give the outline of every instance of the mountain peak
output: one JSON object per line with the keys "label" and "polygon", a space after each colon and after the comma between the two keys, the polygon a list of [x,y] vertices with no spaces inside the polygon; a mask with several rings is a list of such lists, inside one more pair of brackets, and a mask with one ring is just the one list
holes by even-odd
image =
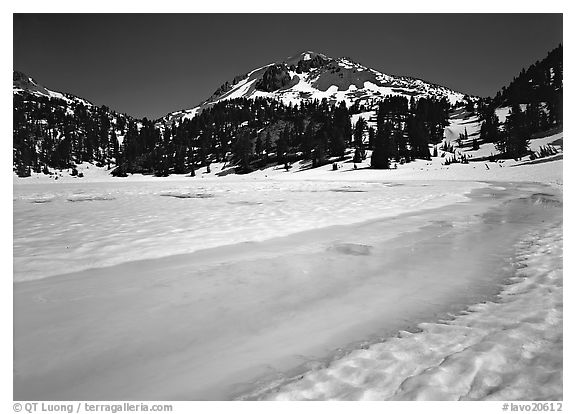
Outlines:
{"label": "mountain peak", "polygon": [[242,98],[267,98],[281,101],[285,104],[297,104],[303,101],[327,99],[331,103],[344,101],[348,106],[358,103],[372,109],[384,96],[404,96],[418,99],[424,97],[439,99],[446,99],[451,103],[464,100],[465,95],[445,87],[409,77],[388,75],[362,65],[349,58],[332,58],[320,53],[309,50],[304,50],[279,62],[269,64],[246,73],[224,83],[204,102],[193,108],[172,113],[163,118],[165,123],[182,118],[192,118],[199,112],[223,100]]}
{"label": "mountain peak", "polygon": [[282,63],[284,63],[289,66],[292,65],[297,65],[301,61],[307,61],[312,60],[319,57],[323,60],[332,60],[332,59],[323,54],[308,50],[306,50],[289,57]]}
{"label": "mountain peak", "polygon": [[22,93],[24,92],[39,96],[44,96],[50,98],[67,99],[63,94],[49,90],[42,85],[37,82],[31,77],[20,71],[13,70],[13,93]]}
{"label": "mountain peak", "polygon": [[13,89],[20,89],[26,91],[32,91],[30,92],[36,91],[47,95],[46,88],[38,84],[35,80],[24,73],[20,71],[13,70]]}
{"label": "mountain peak", "polygon": [[13,93],[16,94],[28,93],[34,95],[63,100],[67,102],[71,102],[82,103],[82,104],[92,106],[93,104],[86,100],[72,95],[51,90],[38,83],[38,82],[31,77],[20,71],[13,70]]}

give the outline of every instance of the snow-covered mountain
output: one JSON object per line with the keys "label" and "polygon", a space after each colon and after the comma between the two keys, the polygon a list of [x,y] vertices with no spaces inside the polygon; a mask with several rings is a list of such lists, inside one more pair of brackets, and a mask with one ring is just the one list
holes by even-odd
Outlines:
{"label": "snow-covered mountain", "polygon": [[116,165],[120,155],[120,148],[131,122],[136,126],[132,129],[140,128],[142,123],[125,114],[119,113],[104,105],[98,106],[85,99],[70,94],[58,92],[47,88],[29,76],[19,71],[13,71],[13,156],[14,170],[18,176],[25,177],[33,173],[43,173],[52,176],[55,169],[69,169],[85,162],[100,165]]}
{"label": "snow-covered mountain", "polygon": [[19,71],[13,71],[13,94],[19,94],[21,95],[27,93],[39,97],[43,97],[60,99],[69,104],[76,103],[81,103],[86,106],[90,107],[94,106],[92,103],[84,99],[70,94],[54,91],[47,88],[40,84],[31,77]]}
{"label": "snow-covered mountain", "polygon": [[442,86],[409,77],[388,75],[355,62],[348,58],[331,58],[323,54],[306,50],[279,63],[272,63],[238,76],[220,86],[211,97],[196,107],[171,113],[164,117],[163,121],[171,122],[183,118],[191,118],[203,109],[223,100],[238,98],[255,98],[259,97],[277,99],[287,104],[295,104],[303,100],[327,99],[330,103],[344,101],[349,106],[356,102],[370,106],[386,95],[400,95],[418,98],[424,97],[447,98],[451,104],[465,99],[467,95]]}

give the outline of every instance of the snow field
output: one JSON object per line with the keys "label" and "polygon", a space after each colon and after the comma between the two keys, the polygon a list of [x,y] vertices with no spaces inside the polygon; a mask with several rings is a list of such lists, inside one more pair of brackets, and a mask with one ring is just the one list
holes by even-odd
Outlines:
{"label": "snow field", "polygon": [[56,185],[23,185],[14,188],[14,281],[18,282],[141,259],[161,257],[247,241],[256,241],[338,224],[350,224],[407,212],[434,208],[465,200],[464,193],[483,185],[475,183],[449,183],[419,189],[419,184],[395,185],[380,182],[364,183],[297,181],[270,181],[196,180],[190,178],[179,181],[119,182],[87,183],[79,182]]}
{"label": "snow field", "polygon": [[[442,165],[442,157],[419,161],[386,171],[369,169],[369,158],[354,170],[352,162],[340,162],[337,172],[328,165],[310,171],[301,161],[288,172],[275,166],[244,176],[217,177],[225,165],[212,163],[210,175],[198,170],[197,177],[174,176],[162,178],[135,175],[122,179],[110,177],[105,169],[82,164],[83,179],[62,175],[57,181],[41,174],[14,180],[13,197],[14,214],[15,394],[19,399],[92,399],[96,398],[221,399],[507,400],[562,399],[562,225],[547,218],[547,227],[539,227],[545,216],[532,216],[527,211],[498,209],[491,222],[478,223],[483,211],[500,197],[525,200],[546,209],[549,199],[539,196],[553,189],[524,182],[546,183],[557,189],[563,187],[562,159]],[[531,141],[537,147],[562,139],[562,133]],[[502,289],[503,272],[514,271]],[[470,192],[475,194],[473,202],[464,202]],[[504,258],[513,258],[507,266],[499,262]]]}
{"label": "snow field", "polygon": [[[457,203],[434,209],[418,209],[408,215],[399,210],[392,217],[344,226],[331,226],[256,243],[242,243],[150,260],[139,260],[74,273],[14,284],[15,395],[20,399],[172,399],[228,399],[241,397],[268,383],[306,371],[368,343],[373,343],[422,322],[434,322],[447,312],[457,312],[494,294],[504,275],[502,261],[510,257],[513,242],[546,215],[558,212],[549,196],[519,198],[547,190],[538,185],[504,184],[496,186],[473,185],[473,202]],[[288,182],[279,184],[285,194],[306,184],[337,191],[303,193],[330,197],[331,192],[350,202],[349,194],[360,198],[374,183],[365,183],[365,188],[313,182],[291,187]],[[430,187],[438,187],[444,192],[457,191],[461,183],[411,183],[407,186],[412,194],[430,195]],[[173,202],[214,201],[218,197],[184,198],[198,193],[171,190],[156,196]],[[85,206],[112,203],[118,200],[74,201],[70,205]],[[397,194],[405,186],[378,184]],[[44,208],[54,205],[54,201],[34,206]],[[248,185],[252,194],[262,190]],[[132,188],[135,199],[141,187]],[[97,226],[90,230],[96,234],[102,230]],[[356,214],[364,209],[356,205]],[[383,198],[386,192],[376,191]]]}
{"label": "snow field", "polygon": [[396,337],[364,349],[356,350],[325,368],[311,371],[300,379],[262,396],[263,399],[330,400],[334,399],[361,400],[562,400],[563,335],[562,330],[562,227],[559,222],[545,229],[533,233],[517,244],[516,273],[495,300],[474,305],[452,319],[419,325],[419,332],[399,332]]}

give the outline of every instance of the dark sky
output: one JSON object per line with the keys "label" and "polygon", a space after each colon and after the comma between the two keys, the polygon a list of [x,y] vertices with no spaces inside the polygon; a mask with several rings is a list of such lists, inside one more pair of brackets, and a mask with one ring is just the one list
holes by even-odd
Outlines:
{"label": "dark sky", "polygon": [[157,118],[175,110],[192,107],[208,97],[225,81],[238,75],[305,50],[312,50],[333,57],[345,56],[384,73],[414,76],[464,92],[484,96],[492,96],[524,67],[543,57],[562,41],[562,14],[232,14],[82,14],[14,14],[14,69],[25,72],[50,89],[71,93],[137,117]]}

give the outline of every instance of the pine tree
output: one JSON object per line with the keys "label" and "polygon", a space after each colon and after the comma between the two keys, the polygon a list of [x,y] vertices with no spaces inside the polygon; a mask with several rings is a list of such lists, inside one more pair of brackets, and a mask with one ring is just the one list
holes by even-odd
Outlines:
{"label": "pine tree", "polygon": [[277,161],[278,165],[283,164],[287,161],[288,146],[289,136],[289,131],[286,126],[282,132],[281,130],[278,140],[276,141],[276,145]]}
{"label": "pine tree", "polygon": [[356,148],[354,152],[353,161],[355,163],[361,163],[363,159],[362,154],[360,148]]}
{"label": "pine tree", "polygon": [[111,150],[112,152],[111,157],[113,157],[116,164],[118,164],[119,158],[119,143],[114,128],[112,128],[110,135],[110,144]]}
{"label": "pine tree", "polygon": [[354,129],[354,147],[357,148],[362,149],[363,147],[363,137],[364,131],[367,125],[366,126],[366,121],[361,117],[359,117]]}
{"label": "pine tree", "polygon": [[500,139],[496,142],[496,146],[499,151],[506,156],[516,159],[520,158],[528,153],[529,135],[530,129],[527,120],[526,114],[521,111],[519,104],[514,104],[511,108],[510,113],[507,118],[505,124],[505,133],[501,135]]}
{"label": "pine tree", "polygon": [[482,142],[492,143],[497,141],[499,137],[499,121],[497,116],[495,113],[494,108],[490,107],[485,109],[485,113],[481,116],[484,120],[482,124],[481,123],[480,135],[479,137]]}
{"label": "pine tree", "polygon": [[314,142],[312,152],[312,166],[317,167],[325,164],[326,160],[326,151],[328,139],[326,130],[328,126],[324,125],[315,133]]}
{"label": "pine tree", "polygon": [[138,147],[138,133],[136,125],[134,121],[130,121],[128,124],[126,133],[124,139],[124,150],[126,161],[130,163],[134,162],[136,158],[139,154]]}
{"label": "pine tree", "polygon": [[233,146],[233,152],[234,158],[239,165],[240,169],[242,173],[250,172],[250,157],[252,153],[252,146],[251,133],[245,129],[244,131],[240,132],[234,145]]}
{"label": "pine tree", "polygon": [[528,129],[530,133],[537,132],[541,130],[540,106],[539,103],[528,103],[526,107],[525,117]]}
{"label": "pine tree", "polygon": [[187,163],[188,167],[188,171],[190,171],[190,176],[193,177],[196,175],[195,172],[195,161],[194,152],[192,147],[191,146],[188,150]]}
{"label": "pine tree", "polygon": [[370,127],[368,131],[369,137],[369,148],[373,150],[375,138],[375,131],[373,127]]}
{"label": "pine tree", "polygon": [[258,134],[256,138],[254,149],[255,154],[259,157],[262,155],[263,149],[263,145],[262,140],[260,134]]}
{"label": "pine tree", "polygon": [[272,146],[270,133],[269,130],[266,134],[264,144],[265,157],[266,161],[268,161],[269,155],[272,151]]}
{"label": "pine tree", "polygon": [[300,150],[303,154],[303,159],[311,159],[312,153],[313,147],[314,149],[315,134],[312,122],[309,122],[304,131],[302,139],[300,146]]}
{"label": "pine tree", "polygon": [[345,153],[346,143],[345,137],[344,133],[341,128],[334,125],[330,129],[331,133],[330,134],[329,142],[330,148],[330,155],[336,157],[343,157]]}
{"label": "pine tree", "polygon": [[390,141],[392,126],[389,122],[385,122],[380,125],[378,125],[378,129],[376,133],[374,149],[372,154],[371,163],[371,167],[377,169],[390,169],[389,157],[390,159]]}
{"label": "pine tree", "polygon": [[342,101],[338,106],[334,108],[332,120],[327,122],[330,124],[330,139],[329,137],[330,151],[330,155],[340,157],[344,156],[346,146],[351,140],[351,125],[349,113],[345,103]]}
{"label": "pine tree", "polygon": [[418,114],[408,117],[408,136],[411,148],[411,154],[413,158],[417,158],[430,159],[430,154],[428,146],[429,142],[429,134],[423,117],[420,112]]}

